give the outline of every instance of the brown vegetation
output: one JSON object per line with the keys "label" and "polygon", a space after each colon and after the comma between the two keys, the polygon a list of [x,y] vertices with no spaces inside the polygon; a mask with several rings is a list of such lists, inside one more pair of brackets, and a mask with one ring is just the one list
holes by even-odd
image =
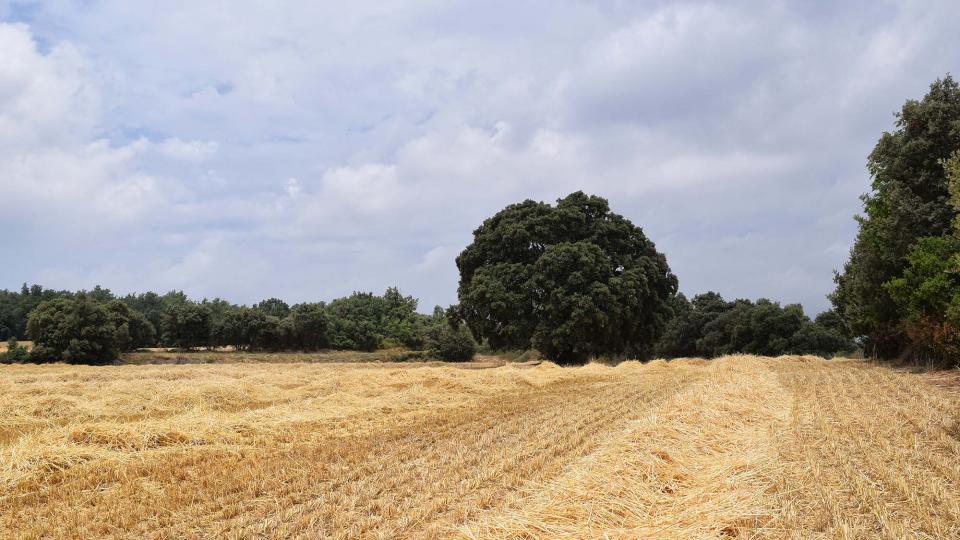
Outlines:
{"label": "brown vegetation", "polygon": [[955,537],[960,535],[960,393],[928,384],[922,377],[855,360],[826,361],[815,357],[727,357],[714,361],[692,360],[562,368],[549,364],[469,369],[462,365],[410,364],[272,364],[111,366],[0,366],[0,537],[309,537],[620,538],[827,537],[850,538]]}

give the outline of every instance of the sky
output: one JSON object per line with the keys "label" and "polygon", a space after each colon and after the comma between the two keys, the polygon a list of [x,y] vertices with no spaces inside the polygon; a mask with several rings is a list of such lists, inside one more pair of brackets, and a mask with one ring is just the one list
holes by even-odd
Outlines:
{"label": "sky", "polygon": [[729,298],[769,298],[786,303],[801,302],[810,315],[826,309],[834,270],[842,266],[854,237],[860,194],[869,189],[866,156],[906,99],[922,97],[932,80],[960,70],[960,7],[955,0],[815,2],[736,2],[360,0],[345,2],[172,1],[155,4],[114,0],[0,2],[0,229],[5,233],[0,288],[18,288],[23,281],[60,289],[89,289],[98,283],[117,292],[182,290],[195,299],[220,296],[244,304],[275,296],[291,302],[326,300],[358,290],[380,292],[392,285],[421,299],[421,311],[456,302],[456,255],[471,241],[473,229],[504,206],[527,199],[551,201],[577,190],[606,197],[614,211],[638,224],[664,254],[687,295],[714,289]]}

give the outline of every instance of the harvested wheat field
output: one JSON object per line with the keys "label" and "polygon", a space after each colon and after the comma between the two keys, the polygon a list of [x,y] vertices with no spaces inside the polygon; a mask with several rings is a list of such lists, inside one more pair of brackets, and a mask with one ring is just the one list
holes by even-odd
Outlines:
{"label": "harvested wheat field", "polygon": [[764,358],[740,356],[711,361],[683,360],[575,368],[503,366],[484,369],[412,364],[256,364],[87,367],[14,365],[0,367],[0,529],[3,537],[322,538],[952,538],[960,534],[960,394],[917,376],[854,360],[828,361],[813,357]]}

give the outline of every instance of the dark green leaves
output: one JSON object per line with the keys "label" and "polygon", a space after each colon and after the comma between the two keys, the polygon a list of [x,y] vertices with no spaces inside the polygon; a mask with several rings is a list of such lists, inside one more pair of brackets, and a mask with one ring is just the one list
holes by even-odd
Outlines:
{"label": "dark green leaves", "polygon": [[950,233],[956,210],[951,204],[945,161],[960,148],[960,87],[951,76],[933,83],[928,94],[921,101],[909,100],[897,115],[896,130],[883,134],[868,159],[868,169],[873,179],[871,192],[864,196],[864,215],[858,219],[860,229],[842,273],[836,276],[837,288],[830,298],[854,334],[862,336],[868,353],[895,357],[909,344],[910,338],[903,331],[901,322],[906,316],[901,303],[895,302],[884,284],[902,274],[911,248],[920,238],[942,236]]}
{"label": "dark green leaves", "polygon": [[619,354],[646,355],[670,315],[665,303],[676,290],[676,280],[663,257],[641,231],[628,220],[610,211],[606,200],[578,192],[559,200],[557,206],[531,201],[511,205],[484,222],[474,233],[474,241],[456,258],[460,274],[458,312],[476,336],[498,349],[537,347],[546,357],[565,363],[580,363],[592,356]]}

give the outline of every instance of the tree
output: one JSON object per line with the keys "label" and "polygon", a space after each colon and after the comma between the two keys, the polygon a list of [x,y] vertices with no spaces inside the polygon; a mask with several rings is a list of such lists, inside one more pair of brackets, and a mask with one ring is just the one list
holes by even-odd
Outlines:
{"label": "tree", "polygon": [[166,307],[165,297],[162,297],[153,291],[139,294],[129,294],[120,299],[132,309],[144,316],[155,330],[154,341],[147,346],[152,346],[156,345],[160,332],[163,313]]}
{"label": "tree", "polygon": [[829,357],[837,353],[850,351],[853,345],[837,326],[839,318],[834,312],[826,312],[820,315],[815,323],[808,318],[799,304],[792,304],[781,307],[778,303],[763,298],[755,302],[743,299],[727,302],[718,293],[709,292],[695,296],[692,302],[687,302],[684,296],[678,294],[673,303],[675,316],[667,323],[667,330],[657,345],[657,354],[666,358],[699,356],[709,358],[727,354],[743,353],[774,356],[785,354],[815,354]]}
{"label": "tree", "polygon": [[809,354],[829,358],[837,354],[850,352],[854,347],[852,341],[835,329],[830,328],[818,322],[804,321],[799,329],[791,336],[789,344],[789,353],[794,354]]}
{"label": "tree", "polygon": [[168,346],[185,349],[207,346],[211,339],[210,310],[208,306],[186,300],[172,302],[166,307],[161,321],[162,341]]}
{"label": "tree", "polygon": [[474,240],[456,259],[460,273],[458,314],[477,338],[487,340],[493,348],[526,348],[534,345],[548,358],[563,363],[582,363],[592,355],[625,354],[648,355],[671,313],[667,302],[676,291],[677,281],[663,256],[637,226],[621,216],[611,212],[606,199],[577,192],[559,200],[555,206],[529,200],[509,206],[484,222],[474,233]]}
{"label": "tree", "polygon": [[35,284],[30,286],[24,283],[19,292],[4,289],[0,291],[0,340],[6,340],[13,336],[19,339],[27,339],[26,327],[28,315],[39,304],[44,301],[71,295],[66,291],[58,291],[47,289]]}
{"label": "tree", "polygon": [[35,344],[33,353],[38,360],[64,360],[68,362],[89,363],[109,363],[117,358],[118,350],[116,343],[116,327],[105,307],[89,298],[82,292],[71,298],[61,298],[43,302],[32,311],[28,319],[27,332]]}
{"label": "tree", "polygon": [[384,337],[403,346],[414,349],[422,347],[425,341],[424,317],[417,313],[418,300],[412,296],[403,296],[396,287],[389,287],[383,295],[384,310],[383,315],[383,327]]}
{"label": "tree", "polygon": [[686,357],[710,357],[716,355],[709,345],[703,341],[706,326],[732,308],[733,304],[727,302],[717,292],[709,292],[696,295],[690,302],[682,293],[678,293],[671,301],[672,314],[655,349],[656,355],[667,358]]}
{"label": "tree", "polygon": [[950,195],[950,204],[956,214],[953,223],[953,228],[954,236],[960,237],[960,150],[956,150],[949,159],[944,159],[941,163],[944,169]]}
{"label": "tree", "polygon": [[430,357],[447,361],[471,361],[476,352],[477,345],[465,323],[457,318],[456,310],[446,310],[436,305],[431,316],[422,316],[425,329],[425,343]]}
{"label": "tree", "polygon": [[913,244],[921,237],[942,236],[950,231],[957,210],[949,204],[948,171],[942,164],[960,148],[960,86],[949,76],[935,81],[923,100],[908,100],[897,115],[895,132],[883,134],[867,160],[872,180],[871,192],[863,196],[864,216],[858,216],[859,230],[848,261],[835,279],[837,286],[830,298],[853,334],[862,337],[867,353],[886,357],[898,355],[909,340],[900,322],[905,315],[883,284],[902,274],[907,256]]}
{"label": "tree", "polygon": [[151,346],[155,341],[155,329],[143,314],[131,309],[128,304],[120,300],[112,300],[105,305],[110,319],[115,328],[115,343],[119,351],[130,351]]}
{"label": "tree", "polygon": [[833,309],[829,309],[817,315],[815,321],[817,324],[843,338],[848,339],[852,336],[842,316]]}
{"label": "tree", "polygon": [[110,290],[99,285],[96,285],[91,291],[83,291],[89,299],[97,303],[107,304],[116,298]]}
{"label": "tree", "polygon": [[214,343],[219,346],[231,346],[238,350],[243,350],[250,347],[250,339],[248,329],[251,309],[245,306],[234,306],[224,312],[223,316],[211,330]]}
{"label": "tree", "polygon": [[931,237],[920,239],[909,254],[902,276],[888,281],[885,286],[891,297],[904,314],[902,329],[910,338],[918,354],[948,362],[960,357],[960,239],[952,235],[938,237]]}
{"label": "tree", "polygon": [[430,335],[429,342],[429,355],[435,358],[447,361],[471,361],[476,353],[476,344],[467,327],[463,324],[452,326],[448,324],[442,324],[435,332]]}
{"label": "tree", "polygon": [[383,298],[370,293],[355,292],[350,296],[333,300],[327,307],[327,312],[329,323],[329,333],[331,346],[336,349],[372,351],[380,347],[382,336],[381,332],[385,309]]}
{"label": "tree", "polygon": [[288,318],[291,329],[291,345],[301,350],[318,350],[329,346],[328,328],[329,324],[326,312],[326,305],[322,303],[305,303],[294,305]]}
{"label": "tree", "polygon": [[253,309],[261,312],[267,315],[273,316],[281,319],[287,316],[290,312],[290,306],[285,302],[277,298],[270,298],[253,305]]}

